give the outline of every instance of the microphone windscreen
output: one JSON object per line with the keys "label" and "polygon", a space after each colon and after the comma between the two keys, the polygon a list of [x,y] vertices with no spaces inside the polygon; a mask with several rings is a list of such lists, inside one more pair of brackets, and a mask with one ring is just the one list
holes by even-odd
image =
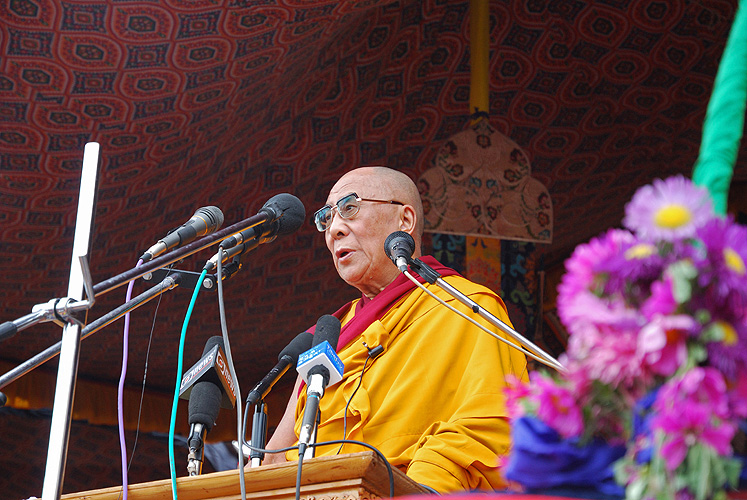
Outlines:
{"label": "microphone windscreen", "polygon": [[198,209],[195,213],[195,215],[201,215],[207,222],[208,227],[211,232],[216,230],[221,227],[224,221],[224,215],[218,207],[214,206],[206,206]]}
{"label": "microphone windscreen", "polygon": [[189,405],[189,424],[200,423],[204,425],[208,432],[211,430],[220,410],[222,395],[221,390],[218,385],[208,381],[195,384],[190,394]]}
{"label": "microphone windscreen", "polygon": [[278,228],[275,234],[280,235],[289,234],[298,230],[304,222],[306,215],[304,206],[298,198],[288,193],[283,193],[274,196],[267,201],[263,207],[271,208],[278,216],[277,222]]}
{"label": "microphone windscreen", "polygon": [[331,315],[325,315],[320,317],[316,324],[312,347],[314,347],[326,340],[332,347],[336,349],[340,334],[341,326],[339,319]]}
{"label": "microphone windscreen", "polygon": [[224,342],[222,336],[211,336],[207,341],[203,351],[202,356],[206,355],[215,345],[219,345],[221,350],[225,351]]}
{"label": "microphone windscreen", "polygon": [[285,356],[290,356],[292,360],[291,364],[294,365],[297,363],[299,355],[311,348],[312,342],[314,336],[310,333],[305,331],[296,336],[280,353],[278,356],[279,360]]}
{"label": "microphone windscreen", "polygon": [[400,248],[407,252],[407,256],[411,257],[415,249],[415,243],[413,237],[409,234],[403,231],[397,231],[390,234],[386,239],[384,245],[386,254],[391,260],[392,256],[392,252],[397,248]]}

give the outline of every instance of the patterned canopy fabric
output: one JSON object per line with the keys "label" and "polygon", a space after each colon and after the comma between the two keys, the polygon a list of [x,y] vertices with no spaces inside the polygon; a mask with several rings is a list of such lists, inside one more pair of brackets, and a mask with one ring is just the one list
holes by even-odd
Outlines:
{"label": "patterned canopy fabric", "polygon": [[[0,322],[27,315],[34,305],[64,295],[67,286],[83,147],[90,140],[101,144],[102,158],[90,265],[95,283],[131,269],[142,252],[205,205],[220,206],[229,225],[254,214],[271,196],[286,192],[300,197],[308,216],[323,204],[330,187],[343,172],[358,165],[387,164],[419,180],[435,167],[445,141],[469,128],[469,2],[465,0],[0,0]],[[636,188],[658,177],[690,173],[698,154],[703,120],[713,81],[737,6],[736,0],[697,2],[634,0],[490,1],[490,127],[520,148],[531,165],[531,175],[552,198],[552,243],[536,243],[536,251],[547,266],[559,266],[576,245],[621,222],[624,205]],[[300,331],[357,294],[338,279],[323,240],[309,222],[296,233],[264,245],[242,259],[243,268],[225,283],[229,333],[242,386],[258,381],[273,364],[278,352]],[[128,383],[136,405],[148,354],[147,390],[163,395],[173,390],[179,332],[191,291],[182,286],[162,297],[132,314]],[[22,471],[0,479],[0,488],[13,498],[40,494],[46,423],[0,414],[6,456],[0,459],[0,469]],[[117,484],[117,443],[82,424],[72,433],[65,492]],[[122,349],[121,321],[82,342],[79,377],[116,388]],[[29,329],[2,343],[0,362],[10,368],[60,340],[60,328],[46,323]],[[220,333],[215,290],[201,292],[186,338],[185,363],[197,360],[207,337]],[[160,467],[140,467],[129,482],[166,478],[165,456],[146,455],[155,446],[143,446],[132,464],[154,463]],[[124,286],[99,298],[88,319],[97,318],[124,302]],[[175,264],[176,269],[197,272],[214,252],[209,250]],[[733,182],[747,181],[747,155],[741,146]],[[103,395],[78,392],[75,404],[101,404]],[[8,428],[28,428],[10,441]],[[135,294],[152,285],[139,279]]]}

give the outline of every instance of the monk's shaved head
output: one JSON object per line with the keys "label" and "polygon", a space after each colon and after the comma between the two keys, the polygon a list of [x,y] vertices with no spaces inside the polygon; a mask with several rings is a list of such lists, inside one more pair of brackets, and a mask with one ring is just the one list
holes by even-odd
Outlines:
{"label": "monk's shaved head", "polygon": [[419,248],[424,228],[424,216],[422,200],[416,185],[410,177],[400,171],[384,166],[365,166],[348,172],[341,177],[337,184],[353,178],[370,180],[378,192],[368,195],[398,201],[404,204],[412,206],[416,215],[416,225],[414,237]]}

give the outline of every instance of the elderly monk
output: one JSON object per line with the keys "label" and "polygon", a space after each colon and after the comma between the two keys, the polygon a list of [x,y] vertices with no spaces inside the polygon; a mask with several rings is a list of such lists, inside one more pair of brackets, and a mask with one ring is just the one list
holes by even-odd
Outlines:
{"label": "elderly monk", "polygon": [[[415,184],[402,172],[383,167],[362,167],[344,174],[331,190],[325,207],[315,213],[315,223],[324,236],[339,276],[363,295],[334,314],[341,320],[342,328],[337,350],[345,368],[343,381],[329,388],[320,403],[321,421],[315,442],[345,439],[363,441],[376,447],[393,464],[417,482],[441,492],[480,489],[498,489],[506,486],[499,469],[500,457],[506,454],[510,446],[509,427],[503,393],[505,375],[512,374],[526,378],[526,358],[521,352],[505,345],[437,302],[402,275],[385,254],[384,241],[391,232],[407,231],[417,243],[413,257],[420,257],[424,218],[422,203]],[[427,256],[420,258],[439,271],[447,282],[510,325],[503,301],[489,289],[471,282]],[[277,429],[266,446],[270,450],[296,444],[306,399],[298,381]],[[316,456],[362,451],[359,445],[317,447]],[[425,286],[443,300],[471,315],[470,311],[437,286]],[[266,463],[297,459],[297,450],[286,454],[267,455]],[[488,323],[476,318],[497,333]]]}

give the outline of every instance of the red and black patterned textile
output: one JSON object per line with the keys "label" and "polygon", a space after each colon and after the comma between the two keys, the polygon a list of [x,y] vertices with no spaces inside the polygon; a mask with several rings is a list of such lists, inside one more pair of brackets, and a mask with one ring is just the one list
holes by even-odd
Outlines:
{"label": "red and black patterned textile", "polygon": [[[91,265],[95,283],[133,267],[139,255],[170,229],[187,220],[198,206],[217,205],[224,211],[227,225],[255,213],[270,196],[287,191],[301,198],[309,214],[324,202],[329,188],[344,170],[363,164],[386,164],[419,178],[444,140],[465,128],[469,119],[469,8],[466,0],[0,0],[0,322],[14,319],[66,291],[83,145],[90,140],[101,143],[102,158]],[[579,243],[620,222],[623,208],[635,189],[656,177],[690,173],[699,148],[701,127],[712,83],[736,8],[736,0],[681,1],[677,0],[494,0],[490,2],[490,123],[529,154],[533,174],[551,193],[555,219],[552,246],[536,245],[547,265],[558,264]],[[241,382],[247,387],[263,376],[280,350],[297,333],[356,294],[337,278],[320,235],[310,226],[259,249],[245,259],[243,269],[226,283],[228,324]],[[149,344],[155,302],[133,313],[128,386],[140,385],[146,350],[151,346],[148,387],[166,393],[174,386],[178,337],[191,292],[179,289],[164,295]],[[79,376],[117,385],[121,353],[121,321],[83,342]],[[184,362],[196,361],[207,337],[220,333],[215,292],[202,292],[188,331]],[[60,329],[49,324],[34,327],[1,344],[0,361],[22,362],[60,339]],[[124,287],[101,297],[90,316],[97,318],[124,301]],[[206,252],[176,265],[197,272],[212,253]],[[733,184],[743,188],[747,175],[744,145]],[[9,423],[0,419],[0,431],[7,440]],[[111,464],[117,464],[118,450],[111,450]]]}

